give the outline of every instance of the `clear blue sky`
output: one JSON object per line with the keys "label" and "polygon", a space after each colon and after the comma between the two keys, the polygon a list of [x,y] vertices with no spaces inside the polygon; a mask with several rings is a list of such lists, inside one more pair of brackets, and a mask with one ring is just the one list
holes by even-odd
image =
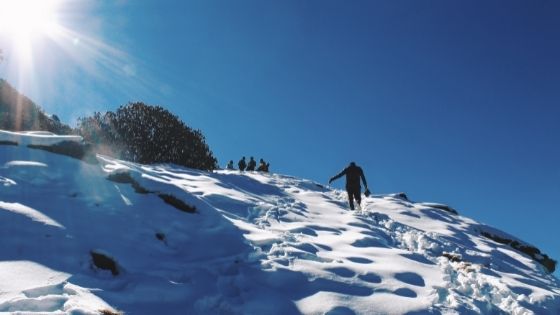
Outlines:
{"label": "clear blue sky", "polygon": [[92,111],[114,110],[120,105],[137,100],[166,107],[191,126],[202,130],[221,165],[251,155],[271,161],[271,170],[325,182],[352,160],[362,166],[374,193],[406,192],[412,200],[448,203],[464,215],[499,228],[540,247],[555,259],[560,259],[559,227],[560,167],[560,1],[158,1],[154,0],[86,1],[68,0],[60,5],[59,24],[70,31],[54,39],[35,39],[33,68],[23,80],[15,69],[17,56],[6,47],[0,74],[45,108],[70,123]]}

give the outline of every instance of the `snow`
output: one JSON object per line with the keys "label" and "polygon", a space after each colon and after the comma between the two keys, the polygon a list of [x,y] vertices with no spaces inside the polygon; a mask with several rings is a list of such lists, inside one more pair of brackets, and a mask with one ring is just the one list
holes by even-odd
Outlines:
{"label": "snow", "polygon": [[40,212],[34,209],[28,207],[24,205],[17,203],[8,203],[0,201],[0,211],[4,210],[23,215],[28,217],[32,220],[42,223],[46,225],[50,225],[55,227],[64,228],[61,224],[52,219]]}
{"label": "snow", "polygon": [[[560,282],[532,258],[509,247],[481,236],[481,230],[522,242],[500,231],[442,209],[444,205],[409,201],[396,194],[364,197],[361,213],[348,211],[345,192],[323,187],[311,181],[283,175],[221,170],[210,173],[171,165],[142,165],[97,155],[98,164],[85,163],[74,158],[25,147],[29,144],[51,145],[64,141],[82,141],[77,137],[66,137],[43,133],[17,133],[0,131],[0,140],[11,145],[0,145],[0,237],[3,241],[0,257],[0,312],[46,314],[99,314],[101,310],[123,311],[127,314],[522,314],[560,314]],[[101,253],[115,260],[119,275],[93,265],[91,252]],[[165,193],[196,209],[195,213],[181,212],[161,198]],[[109,175],[123,175],[122,181],[108,180]]]}
{"label": "snow", "polygon": [[4,141],[8,142],[12,142],[16,143],[20,145],[53,145],[65,141],[82,142],[82,136],[68,135],[56,135],[50,132],[40,131],[14,132],[0,130],[0,142]]}

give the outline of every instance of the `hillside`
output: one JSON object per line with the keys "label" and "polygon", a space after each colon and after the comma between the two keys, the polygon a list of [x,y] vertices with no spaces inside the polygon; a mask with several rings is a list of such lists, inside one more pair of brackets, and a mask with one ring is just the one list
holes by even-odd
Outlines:
{"label": "hillside", "polygon": [[325,187],[311,181],[283,175],[219,170],[207,172],[170,165],[141,165],[101,156],[61,155],[46,150],[61,152],[82,144],[78,136],[58,136],[43,132],[19,133],[0,131],[0,234],[3,244],[0,254],[0,311],[24,314],[98,314],[111,311],[121,311],[127,314],[526,314],[560,314],[560,281],[550,274],[556,263],[535,247],[503,232],[462,216],[446,205],[410,201],[405,194],[377,195],[365,198],[362,213],[347,211],[345,192]]}
{"label": "hillside", "polygon": [[56,115],[49,116],[37,105],[27,97],[20,93],[5,80],[0,79],[0,129],[16,131],[30,130],[39,131],[47,131],[59,134],[70,134],[72,131],[68,125],[61,123]]}

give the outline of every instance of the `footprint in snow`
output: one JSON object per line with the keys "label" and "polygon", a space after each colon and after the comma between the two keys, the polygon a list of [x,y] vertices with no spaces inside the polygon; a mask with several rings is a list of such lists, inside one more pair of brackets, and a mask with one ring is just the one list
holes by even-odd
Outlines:
{"label": "footprint in snow", "polygon": [[366,264],[373,263],[373,261],[369,259],[361,257],[348,257],[347,259],[352,262],[362,264]]}
{"label": "footprint in snow", "polygon": [[374,290],[371,288],[354,284],[353,285],[342,282],[326,279],[317,279],[313,281],[308,283],[305,289],[311,292],[307,292],[306,296],[309,296],[321,291],[332,292],[344,295],[351,296],[359,296],[364,297],[369,296],[374,293]]}
{"label": "footprint in snow", "polygon": [[374,273],[365,273],[367,274],[359,275],[358,278],[366,282],[373,283],[377,284],[382,282],[382,280],[380,276]]}
{"label": "footprint in snow", "polygon": [[333,268],[326,268],[325,270],[329,272],[333,273],[341,277],[348,278],[354,277],[355,276],[355,272],[347,268],[341,267],[337,267]]}
{"label": "footprint in snow", "polygon": [[396,289],[393,293],[399,296],[407,297],[412,298],[418,297],[418,295],[417,293],[408,288],[399,288],[401,289]]}
{"label": "footprint in snow", "polygon": [[399,273],[395,274],[395,278],[400,281],[411,285],[423,287],[425,286],[425,282],[423,277],[418,274],[413,272],[402,272],[404,273]]}
{"label": "footprint in snow", "polygon": [[406,288],[400,288],[392,292],[396,295],[398,295],[404,297],[415,298],[417,297],[417,293],[410,289]]}
{"label": "footprint in snow", "polygon": [[353,247],[362,248],[375,247],[384,248],[388,248],[388,246],[386,245],[384,240],[377,238],[370,237],[366,237],[361,239],[360,239],[351,244]]}

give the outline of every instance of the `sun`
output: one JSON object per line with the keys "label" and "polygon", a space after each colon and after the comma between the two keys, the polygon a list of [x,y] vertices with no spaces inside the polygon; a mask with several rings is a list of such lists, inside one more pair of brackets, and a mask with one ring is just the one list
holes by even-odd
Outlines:
{"label": "sun", "polygon": [[0,35],[9,37],[18,42],[28,42],[32,40],[37,36],[44,35],[49,35],[56,31],[58,27],[57,16],[57,11],[60,0],[0,0]]}
{"label": "sun", "polygon": [[62,81],[74,82],[76,77],[87,73],[87,78],[100,79],[105,76],[112,77],[124,76],[128,79],[132,77],[137,78],[135,61],[128,53],[105,41],[99,33],[104,33],[106,26],[115,29],[111,23],[101,23],[106,17],[96,8],[112,8],[117,1],[53,0],[0,0],[0,70],[0,77],[9,80],[21,90],[44,95],[55,95],[57,89],[47,89],[42,87]]}
{"label": "sun", "polygon": [[61,29],[58,20],[57,14],[61,0],[0,0],[0,40],[12,50],[17,57],[20,67],[32,67],[34,46],[39,40],[47,38],[54,38]]}

